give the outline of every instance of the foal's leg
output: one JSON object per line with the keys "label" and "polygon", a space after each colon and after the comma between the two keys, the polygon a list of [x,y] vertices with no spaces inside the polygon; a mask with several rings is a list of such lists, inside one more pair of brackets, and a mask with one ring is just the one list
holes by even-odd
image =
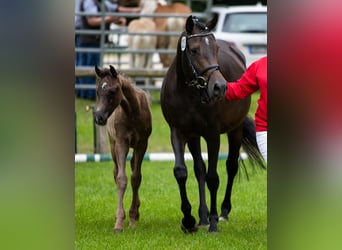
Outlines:
{"label": "foal's leg", "polygon": [[123,199],[124,195],[127,185],[127,178],[125,168],[125,164],[128,151],[129,147],[128,148],[128,143],[124,143],[117,141],[115,147],[111,149],[112,155],[114,155],[115,163],[114,176],[117,188],[118,194],[118,206],[116,212],[116,220],[114,228],[115,233],[116,232],[120,232],[123,230],[125,215],[125,213],[123,205]]}
{"label": "foal's leg", "polygon": [[209,212],[206,203],[205,187],[206,171],[205,164],[202,157],[201,152],[200,141],[200,137],[195,137],[197,138],[193,138],[188,141],[188,146],[193,158],[194,164],[194,170],[196,178],[198,183],[199,189],[199,200],[200,202],[198,211],[200,220],[199,221],[199,226],[209,225],[208,218]]}
{"label": "foal's leg", "polygon": [[184,216],[182,220],[182,224],[181,227],[184,232],[192,232],[197,231],[196,223],[196,219],[191,215],[191,205],[188,199],[186,191],[186,182],[188,174],[184,159],[185,140],[181,133],[174,128],[171,128],[171,140],[173,149],[175,156],[174,175],[177,181],[179,187],[181,199],[181,209]]}
{"label": "foal's leg", "polygon": [[211,199],[210,200],[210,204],[209,223],[210,223],[208,231],[211,232],[217,232],[218,230],[217,225],[218,221],[217,202],[217,192],[219,185],[219,177],[217,173],[217,165],[218,157],[220,142],[220,134],[215,135],[211,135],[210,138],[206,139],[208,147],[208,170],[206,178],[207,185],[209,190]]}
{"label": "foal's leg", "polygon": [[242,141],[242,129],[241,127],[233,131],[228,134],[229,144],[229,154],[226,163],[226,171],[227,169],[228,178],[225,195],[224,199],[221,206],[221,210],[220,221],[228,220],[228,214],[230,213],[231,209],[231,196],[234,179],[237,173],[238,169],[238,160],[240,152],[240,149]]}
{"label": "foal's leg", "polygon": [[147,147],[147,140],[145,140],[138,143],[138,144],[135,149],[134,148],[133,155],[131,161],[131,168],[132,172],[131,179],[132,192],[133,194],[131,206],[129,211],[130,221],[129,226],[134,227],[136,222],[139,218],[139,210],[140,202],[139,195],[138,191],[140,186],[142,177],[141,174],[141,167],[144,155],[146,151]]}

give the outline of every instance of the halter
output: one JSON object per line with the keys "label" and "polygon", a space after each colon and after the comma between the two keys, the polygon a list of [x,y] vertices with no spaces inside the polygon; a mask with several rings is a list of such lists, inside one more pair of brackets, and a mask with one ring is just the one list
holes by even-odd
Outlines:
{"label": "halter", "polygon": [[[189,55],[189,53],[187,49],[187,43],[186,43],[185,48],[185,54],[193,73],[194,77],[190,82],[186,81],[186,85],[195,87],[198,89],[207,89],[210,78],[214,71],[215,71],[219,69],[219,65],[218,64],[214,64],[207,67],[200,71],[197,70],[193,64]],[[201,37],[208,36],[213,34],[212,32],[208,32],[206,33],[202,33],[190,35],[186,37],[185,38],[185,42],[192,38],[197,37]],[[213,71],[209,74],[208,79],[206,79],[202,76],[208,71],[210,70],[213,69]]]}

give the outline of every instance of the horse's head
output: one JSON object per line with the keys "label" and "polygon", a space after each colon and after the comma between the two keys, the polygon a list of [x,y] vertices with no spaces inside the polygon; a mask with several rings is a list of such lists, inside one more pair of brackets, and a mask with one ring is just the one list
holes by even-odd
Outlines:
{"label": "horse's head", "polygon": [[205,24],[200,22],[196,17],[189,16],[186,21],[185,30],[182,34],[178,44],[178,53],[181,53],[182,63],[182,67],[186,80],[186,84],[199,89],[201,96],[201,103],[209,103],[217,100],[223,98],[226,90],[226,81],[219,70],[218,59],[218,46],[215,38],[211,30],[216,26],[217,20],[217,16]]}
{"label": "horse's head", "polygon": [[122,99],[122,92],[120,78],[117,72],[114,67],[110,65],[110,69],[100,69],[95,65],[95,70],[96,74],[99,78],[96,86],[97,102],[96,109],[94,113],[95,122],[99,125],[105,125],[109,116],[112,114],[115,109],[120,103]]}

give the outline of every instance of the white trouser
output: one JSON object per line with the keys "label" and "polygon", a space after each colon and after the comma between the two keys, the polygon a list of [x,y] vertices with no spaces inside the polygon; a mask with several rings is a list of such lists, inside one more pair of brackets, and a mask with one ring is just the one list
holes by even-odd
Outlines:
{"label": "white trouser", "polygon": [[258,146],[259,149],[267,165],[267,131],[263,131],[261,132],[256,132],[256,138]]}

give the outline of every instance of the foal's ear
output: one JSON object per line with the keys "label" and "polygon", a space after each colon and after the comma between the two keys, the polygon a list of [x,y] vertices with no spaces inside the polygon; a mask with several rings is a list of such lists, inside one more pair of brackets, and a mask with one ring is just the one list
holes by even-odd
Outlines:
{"label": "foal's ear", "polygon": [[187,32],[190,33],[191,33],[194,27],[194,25],[193,16],[191,15],[187,18],[185,27]]}
{"label": "foal's ear", "polygon": [[95,67],[95,71],[97,76],[101,77],[101,71],[96,65]]}
{"label": "foal's ear", "polygon": [[110,71],[113,77],[116,78],[117,78],[118,73],[117,72],[115,68],[111,65],[110,66]]}
{"label": "foal's ear", "polygon": [[207,26],[209,30],[211,30],[216,26],[218,19],[218,15],[216,15],[218,14],[214,15],[213,19],[207,22],[206,25]]}

